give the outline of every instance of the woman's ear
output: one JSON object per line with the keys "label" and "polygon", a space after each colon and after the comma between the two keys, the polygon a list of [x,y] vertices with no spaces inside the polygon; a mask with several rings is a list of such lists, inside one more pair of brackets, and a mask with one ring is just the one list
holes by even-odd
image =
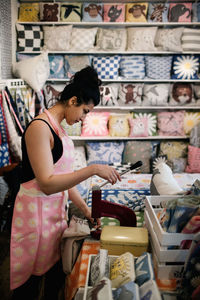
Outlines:
{"label": "woman's ear", "polygon": [[77,98],[78,97],[74,96],[70,98],[69,103],[71,105],[76,105],[77,103]]}

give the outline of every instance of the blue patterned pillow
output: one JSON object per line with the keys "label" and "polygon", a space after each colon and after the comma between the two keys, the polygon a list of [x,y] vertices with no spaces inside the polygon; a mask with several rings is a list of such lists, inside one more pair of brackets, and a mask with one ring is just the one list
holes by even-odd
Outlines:
{"label": "blue patterned pillow", "polygon": [[120,75],[128,79],[133,79],[131,78],[138,79],[143,79],[145,76],[145,63],[144,56],[142,55],[132,55],[128,56],[123,56],[121,57],[120,66]]}
{"label": "blue patterned pillow", "polygon": [[49,62],[50,68],[50,74],[49,78],[56,78],[60,79],[65,77],[64,62],[64,57],[61,55],[48,55]]}
{"label": "blue patterned pillow", "polygon": [[199,56],[197,55],[176,55],[173,57],[172,70],[172,79],[198,79],[199,61]]}
{"label": "blue patterned pillow", "polygon": [[93,66],[96,71],[97,71],[98,75],[101,79],[117,79],[119,70],[120,60],[121,59],[119,55],[114,55],[116,56],[97,56],[93,58]]}
{"label": "blue patterned pillow", "polygon": [[87,157],[87,163],[88,165],[95,164],[107,164],[120,163],[121,165],[122,159],[122,155],[124,148],[124,142],[88,142],[86,143]]}
{"label": "blue patterned pillow", "polygon": [[82,8],[82,21],[85,22],[102,22],[103,20],[103,4],[99,3],[90,3],[86,2],[88,3],[83,3]]}
{"label": "blue patterned pillow", "polygon": [[164,3],[149,3],[148,12],[148,22],[168,22],[168,15],[169,5],[170,4],[162,2]]}
{"label": "blue patterned pillow", "polygon": [[136,283],[140,286],[146,282],[147,281],[153,279],[155,279],[151,254],[147,252],[146,252],[136,259],[135,265],[136,279]]}
{"label": "blue patterned pillow", "polygon": [[154,55],[156,56],[151,55],[147,55],[146,57],[145,55],[146,74],[146,75],[148,78],[157,79],[170,79],[171,77],[171,72],[172,56],[164,56]]}

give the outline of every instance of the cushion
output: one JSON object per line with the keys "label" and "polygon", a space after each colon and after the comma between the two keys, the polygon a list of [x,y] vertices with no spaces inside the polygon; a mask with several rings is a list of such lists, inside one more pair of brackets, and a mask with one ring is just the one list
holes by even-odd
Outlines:
{"label": "cushion", "polygon": [[142,55],[131,55],[127,56],[123,55],[121,56],[120,65],[120,76],[121,76],[127,79],[143,79],[145,76],[145,63],[144,56]]}
{"label": "cushion", "polygon": [[108,51],[125,51],[126,48],[127,36],[126,28],[109,29],[105,28],[99,28],[97,33],[96,42],[96,48],[97,50]]}
{"label": "cushion", "polygon": [[129,136],[132,137],[147,137],[148,135],[148,118],[144,116],[140,116],[142,117],[134,118],[134,119],[130,117],[129,120],[130,132]]}
{"label": "cushion", "polygon": [[141,104],[143,89],[144,84],[142,83],[121,83],[119,86],[119,93],[118,91],[119,102],[121,105],[130,106],[134,106],[132,105],[138,106],[142,105]]}
{"label": "cushion", "polygon": [[176,106],[193,104],[195,101],[194,96],[193,87],[191,83],[181,83],[177,82],[173,84],[172,83],[170,90],[169,106],[170,105],[176,105]]}
{"label": "cushion", "polygon": [[133,118],[137,119],[137,118],[141,119],[141,118],[145,119],[143,118],[147,119],[147,124],[148,136],[151,136],[156,135],[157,131],[157,113],[134,113],[133,116]]}
{"label": "cushion", "polygon": [[86,50],[92,50],[94,47],[96,34],[98,28],[77,28],[73,27],[71,35],[70,45],[70,49],[73,50],[77,50],[81,51]]}
{"label": "cushion", "polygon": [[181,173],[185,172],[185,170],[187,163],[187,158],[175,158],[173,159],[172,160],[172,169],[173,173]]}
{"label": "cushion", "polygon": [[153,2],[155,3],[149,3],[148,10],[148,18],[147,16],[148,22],[168,22],[168,16],[169,4],[167,3],[159,3]]}
{"label": "cushion", "polygon": [[140,286],[147,281],[151,279],[155,279],[154,271],[153,266],[152,256],[150,253],[146,252],[145,251],[142,255],[137,258],[136,259],[135,264],[136,280],[135,280],[138,285]]}
{"label": "cushion", "polygon": [[64,119],[61,124],[62,126],[69,136],[80,136],[81,134],[81,128],[82,122],[75,123],[72,125],[68,125]]}
{"label": "cushion", "polygon": [[148,3],[144,2],[142,3],[127,3],[126,6],[126,22],[147,22],[147,17]]}
{"label": "cushion", "polygon": [[16,24],[17,34],[18,47],[17,50],[20,51],[40,51],[42,47],[43,43],[43,32],[41,26],[33,25],[26,25]]}
{"label": "cushion", "polygon": [[125,4],[117,4],[119,3],[113,4],[106,4],[106,2],[103,6],[103,21],[106,22],[124,22],[125,20]]}
{"label": "cushion", "polygon": [[87,158],[87,163],[88,165],[93,164],[112,164],[117,163],[121,164],[122,160],[122,155],[124,148],[124,142],[86,142]]}
{"label": "cushion", "polygon": [[190,132],[190,145],[197,147],[199,147],[200,149],[200,124],[198,124],[194,126]]}
{"label": "cushion", "polygon": [[128,294],[131,298],[129,299],[139,300],[140,298],[139,292],[139,288],[137,284],[133,281],[129,281],[128,283],[122,285],[118,288],[117,289],[113,289],[113,299],[118,300],[122,299],[126,299]]}
{"label": "cushion", "polygon": [[185,134],[190,134],[191,131],[193,127],[200,123],[200,112],[185,112],[184,117],[184,130]]}
{"label": "cushion", "polygon": [[200,99],[200,84],[196,83],[194,84],[193,85],[194,91],[194,95],[196,99]]}
{"label": "cushion", "polygon": [[107,125],[109,116],[109,112],[91,112],[87,114],[83,122],[83,124],[81,136],[107,136],[108,134],[108,129]]}
{"label": "cushion", "polygon": [[61,2],[60,5],[60,21],[65,22],[80,22],[81,20],[81,14],[82,4],[78,2],[71,2],[73,3],[65,2]]}
{"label": "cushion", "polygon": [[84,2],[82,6],[82,22],[102,22],[103,20],[103,4],[101,3],[94,3]]}
{"label": "cushion", "polygon": [[16,56],[16,60],[19,61],[30,58],[34,57],[38,54],[28,54],[18,53],[17,51]]}
{"label": "cushion", "polygon": [[65,26],[43,26],[44,36],[44,47],[49,50],[53,50],[57,51],[61,50],[62,51],[69,50],[70,44],[71,35],[72,29],[72,25],[69,25]]}
{"label": "cushion", "polygon": [[67,78],[71,78],[77,71],[79,71],[87,66],[91,65],[91,61],[89,56],[85,55],[65,55],[64,58],[65,71],[65,75]]}
{"label": "cushion", "polygon": [[150,161],[152,149],[152,146],[150,141],[128,141],[125,145],[123,156],[123,164],[126,163],[134,163],[140,160],[144,163],[143,164],[140,169],[141,173],[149,173],[150,169]]}
{"label": "cushion", "polygon": [[129,136],[129,130],[130,132],[129,124],[128,120],[129,114],[117,114],[115,115],[111,115],[109,118],[109,124],[108,122],[109,128],[109,135],[113,137],[125,137]]}
{"label": "cushion", "polygon": [[192,5],[192,22],[200,22],[200,3],[198,2],[193,2]]}
{"label": "cushion", "polygon": [[31,88],[37,92],[41,90],[49,76],[50,72],[48,56],[49,55],[45,52],[41,54],[29,59],[23,60],[19,62],[13,63],[12,70],[14,75],[19,78],[23,79]]}
{"label": "cushion", "polygon": [[158,131],[159,135],[163,136],[184,136],[184,111],[179,111],[175,112],[158,112],[157,117],[158,117],[158,121],[157,125],[158,127]]}
{"label": "cushion", "polygon": [[185,172],[192,173],[199,173],[200,171],[200,148],[189,145],[188,148],[188,160],[187,165],[185,171]]}
{"label": "cushion", "polygon": [[53,22],[60,21],[60,3],[41,3],[40,1],[40,21],[51,21]]}
{"label": "cushion", "polygon": [[182,52],[182,44],[181,39],[184,28],[185,27],[178,27],[180,28],[167,29],[159,28],[157,31],[155,39],[155,46],[158,47],[158,50],[165,51],[171,51]]}
{"label": "cushion", "polygon": [[86,151],[84,146],[75,146],[74,151],[75,149],[74,154],[75,154],[74,157],[74,170],[78,170],[87,166],[86,155]]}
{"label": "cushion", "polygon": [[175,55],[173,56],[172,69],[172,79],[198,79],[199,61],[199,56],[195,55]]}
{"label": "cushion", "polygon": [[139,289],[140,297],[141,299],[145,299],[152,300],[157,299],[161,300],[160,292],[157,285],[155,280],[148,280],[150,281],[146,281],[143,285],[141,285]]}
{"label": "cushion", "polygon": [[182,37],[181,39],[182,47],[183,51],[199,51],[200,37],[200,29],[189,28],[185,27],[183,31]]}
{"label": "cushion", "polygon": [[98,75],[101,79],[117,79],[118,77],[118,73],[120,61],[120,56],[118,55],[112,56],[112,55],[110,56],[97,56],[93,57],[93,66],[96,71],[97,71]]}
{"label": "cushion", "polygon": [[118,98],[118,89],[119,85],[114,83],[112,84],[103,84],[99,87],[100,91],[100,106],[114,106],[119,105],[117,98]]}
{"label": "cushion", "polygon": [[146,57],[145,55],[146,75],[148,78],[157,79],[170,79],[171,75],[171,68],[172,60],[172,56],[167,56],[151,55],[147,55]]}
{"label": "cushion", "polygon": [[39,20],[39,3],[20,3],[19,12],[19,16],[18,21],[21,22],[38,22]]}
{"label": "cushion", "polygon": [[160,144],[160,148],[159,155],[166,155],[168,160],[170,160],[170,161],[176,158],[176,159],[181,158],[186,158],[187,154],[187,151],[188,143],[183,141],[166,141],[168,142],[162,141]]}
{"label": "cushion", "polygon": [[48,108],[52,106],[56,103],[60,96],[60,94],[63,90],[65,86],[65,84],[45,84],[43,89],[44,91],[44,93],[46,105]]}
{"label": "cushion", "polygon": [[167,106],[168,104],[169,88],[169,84],[162,84],[157,83],[159,84],[145,84],[143,88],[143,98],[142,105],[149,106]]}
{"label": "cushion", "polygon": [[157,30],[157,27],[153,27],[155,26],[147,28],[148,27],[131,27],[127,28],[127,50],[130,51],[144,51],[145,48],[145,51],[156,51],[156,48],[154,42]]}
{"label": "cushion", "polygon": [[61,79],[65,77],[64,63],[64,59],[63,55],[55,55],[49,54],[48,58],[49,58],[50,71],[50,75],[49,78],[54,78]]}
{"label": "cushion", "polygon": [[168,17],[170,22],[191,22],[191,19],[192,3],[187,3],[184,2],[180,3],[170,3],[169,8],[169,17]]}

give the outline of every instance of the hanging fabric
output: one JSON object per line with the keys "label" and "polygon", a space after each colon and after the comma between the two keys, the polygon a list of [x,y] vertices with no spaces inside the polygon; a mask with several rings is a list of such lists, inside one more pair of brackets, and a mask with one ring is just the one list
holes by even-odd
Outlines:
{"label": "hanging fabric", "polygon": [[4,167],[9,165],[11,163],[11,159],[9,151],[8,138],[8,132],[5,115],[3,107],[3,103],[2,94],[0,94],[0,167]]}

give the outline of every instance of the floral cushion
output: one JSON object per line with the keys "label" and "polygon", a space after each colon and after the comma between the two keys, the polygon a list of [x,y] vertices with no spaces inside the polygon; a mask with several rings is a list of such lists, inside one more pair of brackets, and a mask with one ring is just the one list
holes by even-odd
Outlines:
{"label": "floral cushion", "polygon": [[42,49],[43,41],[43,32],[41,26],[33,25],[29,25],[25,24],[25,25],[20,24],[16,24],[17,34],[18,47],[17,50],[20,51],[39,51]]}
{"label": "floral cushion", "polygon": [[195,102],[194,95],[193,87],[191,83],[181,83],[177,82],[171,85],[170,93],[169,104],[170,105],[187,105],[191,104]]}
{"label": "floral cushion", "polygon": [[119,68],[120,60],[120,56],[118,55],[114,55],[116,56],[95,56],[93,59],[93,66],[96,71],[97,71],[98,75],[101,79],[117,79],[118,77]]}
{"label": "floral cushion", "polygon": [[72,29],[72,25],[69,25],[65,26],[43,26],[44,36],[44,47],[49,50],[53,50],[57,51],[61,50],[62,51],[69,50],[70,44],[71,35]]}
{"label": "floral cushion", "polygon": [[196,125],[200,123],[200,113],[198,112],[185,112],[184,119],[184,130],[185,134],[190,134],[191,131],[193,127],[197,126]]}
{"label": "floral cushion", "polygon": [[96,42],[96,48],[97,50],[108,51],[125,51],[126,47],[127,37],[127,33],[125,28],[117,29],[119,28],[111,29],[99,28],[97,33]]}
{"label": "floral cushion", "polygon": [[125,18],[125,4],[106,4],[106,2],[103,6],[103,21],[106,22],[124,22]]}
{"label": "floral cushion", "polygon": [[153,2],[155,3],[149,3],[148,12],[148,22],[168,22],[168,16],[169,4],[167,3],[159,3]]}
{"label": "floral cushion", "polygon": [[188,3],[184,2],[180,3],[179,2],[177,3],[170,3],[169,8],[169,21],[172,22],[191,22],[192,10],[192,1],[191,3],[187,2]]}
{"label": "floral cushion", "polygon": [[119,115],[119,114],[117,115],[111,115],[109,118],[109,135],[113,137],[113,136],[118,137],[125,137],[129,136],[130,129],[128,120],[129,114]]}
{"label": "floral cushion", "polygon": [[91,61],[90,56],[86,55],[65,55],[64,57],[65,75],[67,78],[71,78],[77,71],[79,71],[87,66],[91,65]]}
{"label": "floral cushion", "polygon": [[60,21],[65,22],[80,22],[81,20],[81,14],[82,4],[77,2],[67,3],[68,2],[64,3],[61,2],[60,7]]}
{"label": "floral cushion", "polygon": [[172,60],[172,56],[167,56],[151,55],[147,55],[146,57],[145,55],[146,69],[146,75],[148,78],[157,79],[170,79],[171,75],[171,68]]}
{"label": "floral cushion", "polygon": [[73,27],[71,35],[70,44],[70,49],[73,50],[77,50],[81,51],[86,50],[92,50],[94,47],[97,30],[98,28],[95,27],[91,28],[79,28]]}
{"label": "floral cushion", "polygon": [[132,55],[126,56],[122,55],[120,62],[120,76],[121,76],[127,79],[143,79],[145,76],[145,63],[144,56],[142,55]]}
{"label": "floral cushion", "polygon": [[84,2],[82,6],[82,22],[102,22],[103,20],[103,4],[101,3],[96,3],[90,2],[92,3]]}
{"label": "floral cushion", "polygon": [[159,135],[163,136],[184,136],[184,124],[183,119],[184,121],[184,116],[185,112],[183,111],[178,111],[176,112],[158,112],[157,117],[158,115],[158,124],[157,122],[158,127],[158,131]]}
{"label": "floral cushion", "polygon": [[40,3],[40,21],[51,21],[53,22],[60,21],[60,3],[55,3],[56,2],[52,3]]}
{"label": "floral cushion", "polygon": [[156,135],[157,131],[157,114],[155,113],[134,113],[133,116],[134,119],[146,119],[147,121],[147,126],[148,136],[151,136]]}
{"label": "floral cushion", "polygon": [[61,55],[53,55],[49,54],[48,56],[49,60],[50,70],[50,74],[49,78],[56,78],[61,79],[65,77],[64,62],[64,57]]}
{"label": "floral cushion", "polygon": [[119,93],[118,91],[119,102],[121,105],[132,106],[134,105],[137,106],[141,105],[143,89],[143,83],[137,83],[139,84],[131,83],[121,83],[119,86]]}
{"label": "floral cushion", "polygon": [[20,3],[19,12],[19,16],[18,20],[21,22],[38,22],[39,20],[39,12],[40,8],[39,7],[39,3]]}
{"label": "floral cushion", "polygon": [[159,28],[157,31],[155,39],[155,46],[159,49],[157,50],[166,51],[171,51],[182,52],[182,40],[181,40],[184,27],[181,27],[177,28],[169,29]]}
{"label": "floral cushion", "polygon": [[140,116],[142,117],[134,118],[129,118],[130,133],[129,136],[132,137],[147,137],[148,135],[148,118],[144,116]]}
{"label": "floral cushion", "polygon": [[147,22],[147,17],[148,3],[146,2],[142,2],[144,3],[138,2],[140,3],[127,3],[126,6],[126,22]]}
{"label": "floral cushion", "polygon": [[188,148],[188,160],[187,165],[185,171],[185,172],[192,173],[200,173],[200,148],[199,148],[189,145]]}
{"label": "floral cushion", "polygon": [[169,88],[169,84],[162,84],[157,83],[159,84],[145,84],[143,90],[143,98],[142,105],[147,106],[152,106],[150,105],[157,106],[167,106],[168,104]]}
{"label": "floral cushion", "polygon": [[119,85],[114,83],[112,84],[103,84],[99,87],[100,91],[100,106],[114,106],[119,105],[118,100],[118,89]]}
{"label": "floral cushion", "polygon": [[195,55],[176,55],[173,57],[172,68],[172,79],[198,79],[199,63],[199,56]]}
{"label": "floral cushion", "polygon": [[157,27],[153,27],[155,26],[147,28],[148,27],[131,27],[127,28],[127,50],[130,51],[156,51],[156,48],[154,42],[157,30]]}
{"label": "floral cushion", "polygon": [[109,112],[91,112],[87,114],[83,122],[82,131],[81,136],[107,136],[108,134],[108,129],[107,125],[109,116]]}

